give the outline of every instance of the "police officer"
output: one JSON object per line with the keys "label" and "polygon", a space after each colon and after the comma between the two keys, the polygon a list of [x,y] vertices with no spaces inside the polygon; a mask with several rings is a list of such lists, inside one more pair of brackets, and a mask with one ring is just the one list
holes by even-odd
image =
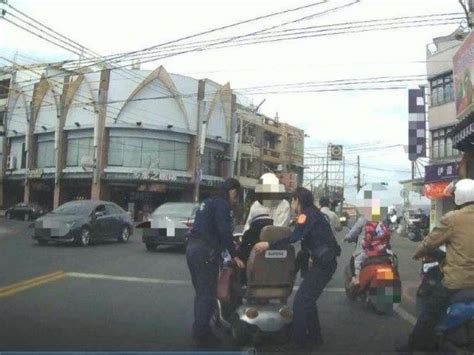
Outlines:
{"label": "police officer", "polygon": [[194,225],[191,231],[186,251],[187,261],[195,291],[193,337],[199,346],[207,346],[215,344],[218,340],[212,332],[210,326],[210,321],[216,305],[217,283],[220,253],[227,249],[239,268],[244,268],[244,263],[238,258],[233,239],[233,228],[231,212],[231,206],[237,203],[241,186],[237,180],[232,178],[227,180],[221,185],[217,196],[205,199],[200,205],[195,217]]}
{"label": "police officer", "polygon": [[321,331],[316,302],[325,287],[335,273],[337,266],[336,257],[340,255],[340,248],[335,238],[330,225],[322,212],[315,206],[312,193],[307,189],[300,187],[291,195],[291,206],[298,217],[294,231],[289,237],[273,242],[261,242],[256,244],[254,248],[257,254],[262,253],[268,249],[278,249],[301,240],[302,249],[308,251],[311,256],[311,265],[304,278],[295,296],[293,307],[294,315],[290,339],[289,350],[303,349],[307,341],[312,345],[322,345]]}

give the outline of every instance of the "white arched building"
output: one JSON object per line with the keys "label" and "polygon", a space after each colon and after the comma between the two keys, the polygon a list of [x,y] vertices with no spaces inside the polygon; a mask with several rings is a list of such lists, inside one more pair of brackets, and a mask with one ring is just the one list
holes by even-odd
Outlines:
{"label": "white arched building", "polygon": [[[220,85],[207,79],[201,80],[169,73],[161,66],[154,70],[86,68],[72,71],[50,65],[39,69],[18,69],[12,76],[5,124],[4,167],[4,206],[21,201],[38,202],[51,208],[71,199],[94,198],[109,199],[136,211],[150,209],[165,201],[191,199],[196,177],[200,182],[201,191],[206,192],[230,174],[234,135],[232,92],[229,84]],[[197,155],[201,133],[205,134],[205,145],[199,170]]]}

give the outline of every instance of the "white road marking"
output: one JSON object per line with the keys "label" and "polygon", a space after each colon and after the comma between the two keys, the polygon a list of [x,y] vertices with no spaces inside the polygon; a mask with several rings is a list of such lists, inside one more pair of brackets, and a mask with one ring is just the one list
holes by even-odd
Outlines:
{"label": "white road marking", "polygon": [[[148,278],[130,277],[98,274],[70,272],[66,274],[66,275],[72,278],[93,279],[120,281],[142,283],[158,284],[179,285],[190,286],[192,282],[183,280],[176,280]],[[416,317],[411,314],[401,307],[397,307],[395,311],[400,317],[412,325],[416,324]],[[323,291],[333,293],[344,293],[346,289],[342,288],[325,288]],[[294,286],[293,289],[295,291],[299,289],[299,286]]]}
{"label": "white road marking", "polygon": [[417,320],[417,318],[407,311],[400,306],[396,308],[395,309],[394,311],[403,319],[412,325],[415,325]]}
{"label": "white road marking", "polygon": [[109,275],[99,274],[81,273],[71,272],[66,274],[73,278],[96,279],[109,280],[118,281],[133,282],[148,283],[161,284],[184,285],[191,285],[191,282],[182,280],[173,280],[159,279],[149,278],[129,277]]}

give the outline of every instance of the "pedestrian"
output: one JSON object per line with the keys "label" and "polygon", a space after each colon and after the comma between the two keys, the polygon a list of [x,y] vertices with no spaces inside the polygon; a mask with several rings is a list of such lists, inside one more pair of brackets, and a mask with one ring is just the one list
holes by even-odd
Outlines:
{"label": "pedestrian", "polygon": [[474,289],[474,244],[473,240],[474,222],[474,180],[468,179],[462,179],[455,185],[454,198],[457,210],[450,212],[443,216],[439,224],[423,241],[416,250],[414,259],[418,260],[434,251],[442,245],[446,245],[446,257],[441,267],[443,278],[441,282],[434,285],[432,293],[424,308],[419,316],[406,345],[397,348],[399,352],[407,353],[415,351],[435,351],[436,341],[435,328],[448,307],[451,297],[460,290],[469,289]]}
{"label": "pedestrian", "polygon": [[290,338],[290,343],[285,350],[303,350],[308,342],[312,345],[321,345],[323,341],[316,303],[324,288],[331,279],[337,268],[336,258],[340,255],[341,250],[332,232],[331,227],[323,213],[314,205],[314,199],[312,193],[306,189],[299,186],[291,196],[291,207],[298,216],[295,228],[291,235],[286,238],[272,242],[260,242],[255,245],[255,251],[259,254],[269,249],[278,249],[301,240],[301,247],[309,252],[311,256],[311,265],[304,278],[295,296],[293,307],[294,315]]}
{"label": "pedestrian", "polygon": [[330,225],[331,225],[334,234],[341,231],[342,230],[342,226],[340,222],[339,216],[333,211],[329,208],[330,204],[330,201],[328,197],[322,196],[319,201],[320,211],[328,217]]}
{"label": "pedestrian", "polygon": [[236,179],[229,178],[220,187],[217,195],[206,199],[201,203],[195,216],[194,224],[191,230],[186,252],[187,261],[195,291],[194,308],[193,338],[197,345],[204,347],[215,345],[220,341],[212,332],[210,326],[210,321],[216,306],[217,298],[217,282],[219,270],[219,259],[222,252],[227,250],[239,268],[244,268],[244,263],[238,258],[233,239],[233,228],[231,207],[237,203],[241,185]]}

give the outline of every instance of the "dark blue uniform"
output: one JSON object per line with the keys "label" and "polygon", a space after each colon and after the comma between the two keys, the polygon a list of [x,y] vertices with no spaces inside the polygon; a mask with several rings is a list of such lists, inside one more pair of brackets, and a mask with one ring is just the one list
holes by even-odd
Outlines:
{"label": "dark blue uniform", "polygon": [[340,249],[334,236],[331,228],[324,214],[315,208],[307,208],[299,217],[294,231],[289,237],[269,244],[271,249],[278,249],[301,240],[302,249],[310,253],[312,257],[312,265],[306,273],[302,282],[295,296],[293,306],[294,316],[291,334],[291,343],[296,346],[301,347],[305,345],[306,340],[312,341],[316,341],[321,338],[321,331],[316,302],[335,272],[337,267],[336,257],[340,254]]}
{"label": "dark blue uniform", "polygon": [[219,261],[220,253],[227,248],[232,257],[236,256],[236,250],[233,241],[233,228],[231,210],[229,203],[221,198],[217,197],[204,200],[197,211],[186,252],[188,266],[190,271],[195,292],[194,309],[194,318],[193,331],[194,337],[202,339],[211,334],[210,321],[216,304],[217,286],[217,281],[219,269]]}

